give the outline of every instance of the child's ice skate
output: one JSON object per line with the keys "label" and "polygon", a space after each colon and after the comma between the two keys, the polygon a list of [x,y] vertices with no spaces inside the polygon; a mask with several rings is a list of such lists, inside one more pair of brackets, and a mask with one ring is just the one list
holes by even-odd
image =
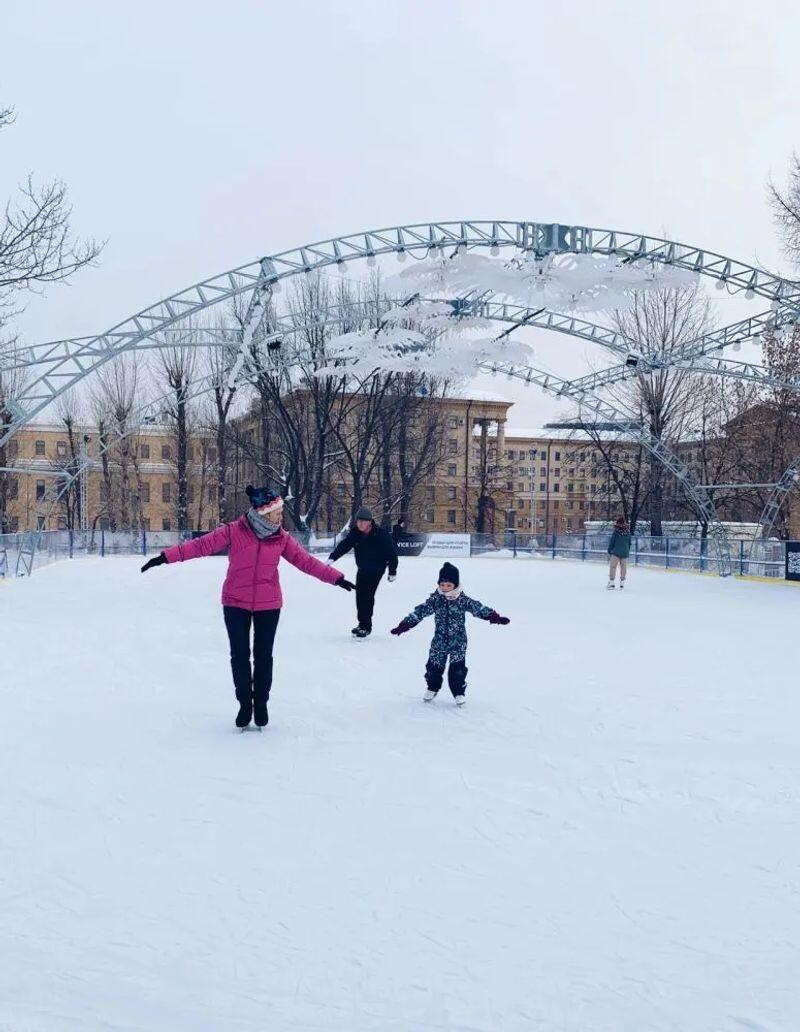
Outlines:
{"label": "child's ice skate", "polygon": [[465,694],[455,696],[454,702],[458,707],[463,706],[466,702],[466,698]]}
{"label": "child's ice skate", "polygon": [[429,703],[435,700],[437,693],[428,689],[425,693],[423,697],[423,702]]}
{"label": "child's ice skate", "polygon": [[614,581],[609,580],[608,584],[607,585],[607,590],[615,590],[615,585]]}

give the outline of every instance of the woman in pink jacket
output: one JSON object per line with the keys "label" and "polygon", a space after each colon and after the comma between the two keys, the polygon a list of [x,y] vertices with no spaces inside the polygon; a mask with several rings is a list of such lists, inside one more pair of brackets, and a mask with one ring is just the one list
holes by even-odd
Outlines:
{"label": "woman in pink jacket", "polygon": [[[278,566],[281,556],[305,573],[350,591],[355,587],[338,571],[314,558],[282,528],[283,499],[273,489],[248,486],[246,491],[252,505],[242,517],[200,537],[166,549],[143,565],[142,572],[161,564],[179,562],[216,554],[228,548],[228,570],[222,589],[224,617],[230,643],[231,664],[236,696],[240,706],[235,723],[242,730],[248,726],[254,715],[257,728],[268,724],[268,700],[272,681],[273,663],[272,651],[282,602]],[[250,634],[251,622],[253,626],[253,666],[250,660]]]}

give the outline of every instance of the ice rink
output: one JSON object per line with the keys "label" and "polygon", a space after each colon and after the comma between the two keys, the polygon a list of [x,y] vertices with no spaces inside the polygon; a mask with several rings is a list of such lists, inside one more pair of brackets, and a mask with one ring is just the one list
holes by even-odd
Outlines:
{"label": "ice rink", "polygon": [[219,591],[226,561],[214,558],[139,574],[140,559],[79,559],[0,585],[2,719],[0,723],[0,1019],[2,1032],[428,1032],[795,1032],[800,1026],[800,700],[793,645],[800,632],[800,593],[793,587],[633,569],[625,593],[604,591],[604,568],[560,561],[457,560],[466,592],[511,617],[510,627],[497,627],[469,618],[468,703],[457,711],[446,689],[431,706],[420,701],[432,620],[395,640],[387,630],[434,589],[439,560],[408,559],[378,594],[375,634],[367,642],[353,642],[354,597],[281,566],[286,601],[278,632],[270,724],[263,735],[237,733]]}

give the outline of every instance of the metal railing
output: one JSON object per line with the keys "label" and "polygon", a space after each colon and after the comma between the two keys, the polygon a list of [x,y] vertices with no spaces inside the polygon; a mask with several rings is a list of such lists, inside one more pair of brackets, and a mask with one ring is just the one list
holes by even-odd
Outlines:
{"label": "metal railing", "polygon": [[[580,561],[608,562],[608,534],[565,535],[536,535],[506,531],[496,534],[471,534],[471,555],[520,558],[570,559]],[[702,572],[716,572],[717,562],[709,540],[699,537],[668,537],[636,536],[632,539],[629,564],[679,570],[692,570]],[[732,542],[733,573],[740,576],[763,576],[779,579],[785,576],[785,542],[775,539],[755,542],[742,540]]]}
{"label": "metal railing", "polygon": [[[39,567],[56,561],[83,556],[111,557],[154,554],[166,547],[179,543],[186,536],[174,531],[63,531],[0,535],[0,575],[8,576],[29,574]],[[561,559],[606,563],[609,534],[563,535],[536,535],[504,530],[497,534],[470,534],[470,556],[516,559]],[[668,569],[715,572],[717,565],[708,540],[700,538],[636,536],[632,540],[629,564]],[[751,541],[733,542],[734,573],[741,576],[749,575],[782,579],[785,571],[785,542],[772,539],[757,542],[751,551]],[[327,555],[341,537],[341,533],[299,533],[292,533],[306,548],[319,555]]]}

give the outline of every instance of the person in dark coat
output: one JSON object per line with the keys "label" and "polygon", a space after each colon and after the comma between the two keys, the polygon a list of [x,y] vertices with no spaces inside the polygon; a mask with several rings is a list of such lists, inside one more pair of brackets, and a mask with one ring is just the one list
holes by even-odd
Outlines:
{"label": "person in dark coat", "polygon": [[501,616],[494,610],[461,592],[459,570],[453,565],[446,561],[439,572],[437,589],[425,602],[419,605],[391,631],[391,635],[401,635],[430,615],[434,616],[435,628],[425,672],[427,687],[424,700],[431,703],[442,686],[445,669],[449,659],[448,683],[456,704],[463,705],[465,701],[467,667],[466,662],[467,638],[465,617],[467,613],[494,624],[509,625],[509,618]]}
{"label": "person in dark coat", "polygon": [[388,567],[388,582],[394,581],[397,573],[398,559],[395,543],[389,533],[377,525],[370,510],[362,506],[355,514],[354,523],[349,532],[330,554],[329,561],[334,562],[353,549],[357,568],[356,595],[358,625],[351,630],[356,638],[365,638],[371,633],[375,596],[379,584]]}
{"label": "person in dark coat", "polygon": [[624,589],[627,569],[627,560],[630,554],[631,544],[631,534],[630,527],[624,517],[620,515],[615,522],[614,528],[609,541],[608,552],[610,558],[609,581],[607,586],[608,590],[614,590],[615,586],[616,571],[618,566],[620,571],[620,590]]}
{"label": "person in dark coat", "polygon": [[405,525],[405,521],[401,518],[392,526],[392,538],[395,543],[395,545],[406,532]]}

